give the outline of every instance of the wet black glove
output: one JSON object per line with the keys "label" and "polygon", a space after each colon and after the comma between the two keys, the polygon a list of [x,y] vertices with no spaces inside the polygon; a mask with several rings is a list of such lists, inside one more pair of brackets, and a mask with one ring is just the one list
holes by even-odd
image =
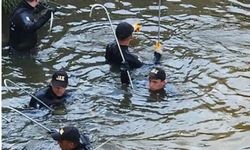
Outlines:
{"label": "wet black glove", "polygon": [[30,27],[29,30],[34,31],[35,31],[42,27],[51,17],[51,12],[55,13],[54,12],[57,10],[54,8],[48,8],[45,14],[40,17],[39,18],[35,23],[35,24]]}
{"label": "wet black glove", "polygon": [[129,71],[129,66],[127,62],[122,62],[120,68],[121,73],[120,80],[121,78],[121,83],[123,84],[126,83],[124,84],[129,84],[129,82],[130,84],[128,75],[127,71]]}
{"label": "wet black glove", "polygon": [[34,12],[37,13],[38,13],[47,8],[46,4],[42,3],[39,3],[35,8]]}
{"label": "wet black glove", "polygon": [[125,71],[130,70],[129,64],[126,62],[122,62],[120,68],[121,71]]}
{"label": "wet black glove", "polygon": [[162,55],[160,53],[156,52],[154,52],[154,63],[156,64],[160,64],[160,60]]}
{"label": "wet black glove", "polygon": [[45,14],[46,18],[50,18],[51,16],[51,12],[54,13],[56,12],[56,8],[48,8]]}
{"label": "wet black glove", "polygon": [[57,9],[53,7],[49,7],[51,8],[48,8],[48,10],[54,13],[58,10]]}

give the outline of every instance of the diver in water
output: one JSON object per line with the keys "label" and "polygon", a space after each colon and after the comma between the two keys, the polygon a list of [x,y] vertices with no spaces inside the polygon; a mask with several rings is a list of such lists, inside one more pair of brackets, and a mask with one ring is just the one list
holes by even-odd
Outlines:
{"label": "diver in water", "polygon": [[[40,0],[22,0],[14,11],[11,16],[10,25],[10,33],[9,40],[10,52],[14,54],[14,55],[31,54],[33,55],[37,53],[37,51],[35,47],[37,42],[37,30],[41,28],[50,18],[52,13],[56,12],[54,8],[48,8],[46,7],[42,4],[40,4]],[[46,10],[45,14],[44,14],[37,19],[35,19],[34,13],[37,12],[44,10],[45,8]]]}
{"label": "diver in water", "polygon": [[65,126],[67,127],[61,128],[60,127],[59,132],[57,131],[52,132],[51,135],[54,140],[57,141],[61,149],[62,150],[91,150],[91,147],[89,138],[84,134],[80,134],[78,129],[74,127],[70,126]]}
{"label": "diver in water", "polygon": [[[106,52],[105,56],[106,60],[109,64],[119,66],[120,68],[120,75],[121,83],[126,85],[130,84],[129,78],[127,72],[133,69],[142,67],[144,64],[139,58],[139,57],[129,52],[128,48],[129,44],[132,39],[132,35],[134,31],[134,27],[126,22],[119,23],[116,29],[116,34],[117,38],[119,41],[120,46],[125,59],[125,62],[123,62],[117,43],[115,41],[110,43],[106,48]],[[161,101],[167,95],[165,90],[164,88],[167,82],[166,78],[166,74],[164,70],[160,67],[158,66],[159,67],[154,66],[149,73],[148,84],[148,88],[150,92],[150,97],[153,99]],[[154,54],[154,65],[159,65],[160,63],[161,55],[162,57],[161,51],[155,51]]]}
{"label": "diver in water", "polygon": [[[55,108],[60,107],[64,107],[64,103],[65,103],[67,98],[71,96],[69,94],[66,90],[66,89],[68,85],[68,76],[66,72],[61,70],[59,70],[54,73],[52,77],[51,84],[45,88],[40,90],[34,94],[35,96],[36,97],[46,104],[47,106]],[[39,102],[34,98],[32,97],[29,104],[30,107],[39,108],[41,108],[45,106]]]}
{"label": "diver in water", "polygon": [[[144,63],[141,61],[139,57],[133,54],[129,51],[129,44],[133,37],[134,27],[130,24],[126,22],[122,22],[118,24],[116,30],[116,36],[119,42],[119,44],[125,60],[125,62],[123,62],[118,46],[116,41],[114,41],[112,42],[107,45],[106,50],[105,57],[107,62],[112,65],[116,65],[116,66],[120,67],[121,65],[129,67],[129,69],[133,69],[142,67]],[[161,56],[161,54],[157,52],[154,52],[155,62],[153,63],[157,64],[159,63]],[[125,63],[127,64],[122,64]]]}

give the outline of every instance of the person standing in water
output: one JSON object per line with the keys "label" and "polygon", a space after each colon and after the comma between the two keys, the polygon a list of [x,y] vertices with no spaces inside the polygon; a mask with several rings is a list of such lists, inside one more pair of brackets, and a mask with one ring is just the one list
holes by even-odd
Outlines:
{"label": "person standing in water", "polygon": [[[109,64],[118,66],[120,67],[121,65],[129,67],[129,69],[133,69],[142,67],[144,63],[141,61],[139,57],[134,54],[132,54],[129,50],[130,41],[131,41],[133,37],[134,27],[130,24],[126,22],[122,22],[118,24],[116,30],[116,36],[119,42],[125,61],[126,62],[123,62],[118,46],[116,41],[114,41],[110,43],[106,46],[106,51],[105,56],[106,60]],[[161,54],[157,52],[154,52],[154,58],[155,56],[154,63],[157,64],[160,62]]]}
{"label": "person standing in water", "polygon": [[[35,47],[37,43],[37,30],[41,28],[50,18],[51,17],[51,13],[55,13],[55,9],[51,8],[46,8],[42,6],[42,4],[38,3],[41,1],[39,0],[22,0],[18,5],[12,14],[10,19],[10,33],[9,40],[10,52],[17,55],[24,54],[28,53],[33,55],[37,53],[36,47]],[[34,12],[35,11],[37,7],[39,7],[39,11],[43,9],[47,9],[46,10],[45,14],[44,14],[37,19],[35,19]]]}

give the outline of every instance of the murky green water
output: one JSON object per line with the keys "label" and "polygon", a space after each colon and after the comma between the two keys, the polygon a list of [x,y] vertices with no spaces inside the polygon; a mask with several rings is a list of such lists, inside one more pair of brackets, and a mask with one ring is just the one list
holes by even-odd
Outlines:
{"label": "murky green water", "polygon": [[[110,27],[103,10],[94,10],[93,18],[89,18],[90,5],[96,3],[104,4],[111,14],[114,25],[122,21],[126,21],[130,23],[141,22],[143,26],[142,31],[136,34],[132,46],[137,54],[147,63],[151,63],[153,56],[153,45],[157,38],[157,20],[158,10],[157,1],[147,0],[108,1],[56,0],[62,5],[56,15],[52,33],[48,33],[49,23],[39,31],[39,46],[41,50],[35,59],[12,59],[3,51],[2,63],[3,79],[8,78],[23,86],[26,90],[33,92],[49,83],[52,72],[62,67],[66,68],[70,76],[70,89],[74,90],[74,98],[67,106],[68,113],[64,115],[52,115],[40,110],[24,110],[22,111],[48,127],[57,128],[66,125],[74,125],[90,135],[94,148],[111,137],[114,139],[99,149],[154,149],[188,149],[192,150],[209,149],[249,149],[250,119],[250,2],[246,0],[172,0],[163,1],[161,23],[161,39],[164,45],[164,51],[162,61],[162,65],[168,76],[167,96],[160,101],[152,99],[145,85],[150,67],[146,66],[133,72],[135,90],[121,88],[119,76],[116,72],[111,72],[109,65],[105,64],[104,54],[106,44],[114,39]],[[41,128],[15,113],[3,108],[3,116],[11,120],[11,122],[2,121],[2,139],[3,149],[26,149],[30,150],[47,149],[59,149],[54,141]],[[2,105],[20,108],[29,103],[29,96],[17,90],[11,94],[2,86]],[[6,39],[8,27],[4,26],[3,40]],[[176,95],[173,91],[169,87],[175,88]]]}

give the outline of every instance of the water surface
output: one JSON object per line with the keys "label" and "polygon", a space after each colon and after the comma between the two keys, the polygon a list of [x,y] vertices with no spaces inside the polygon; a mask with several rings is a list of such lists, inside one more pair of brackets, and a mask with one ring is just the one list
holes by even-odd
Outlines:
{"label": "water surface", "polygon": [[[90,5],[97,3],[103,4],[110,13],[114,26],[123,20],[132,24],[138,22],[142,24],[142,32],[136,33],[131,45],[133,52],[141,56],[143,61],[150,64],[153,58],[153,44],[157,40],[158,24],[158,2],[149,0],[139,1],[132,0],[122,1],[113,0],[107,1],[57,0],[61,5],[56,13],[52,33],[48,33],[49,24],[45,25],[39,32],[39,39],[38,46],[40,50],[35,58],[16,59],[8,56],[3,48],[2,65],[2,77],[12,80],[32,93],[48,84],[52,73],[62,67],[66,68],[70,77],[70,89],[74,91],[74,95],[67,107],[67,115],[52,115],[46,111],[38,110],[28,110],[23,106],[28,104],[30,97],[26,94],[17,90],[13,93],[8,92],[3,85],[2,90],[2,105],[19,108],[25,113],[48,127],[57,128],[67,125],[74,125],[89,134],[94,148],[111,137],[114,139],[99,149],[189,149],[193,150],[200,149],[249,149],[250,115],[250,2],[246,0],[168,0],[162,2],[161,32],[160,37],[164,46],[162,62],[162,67],[166,70],[168,83],[166,89],[167,95],[159,100],[153,99],[147,89],[147,74],[152,66],[148,65],[134,71],[131,76],[134,78],[135,90],[128,88],[121,87],[119,74],[111,69],[109,65],[104,63],[105,46],[114,39],[108,20],[103,10],[95,10],[92,18],[89,17]],[[56,143],[38,126],[14,112],[4,109],[2,115],[12,121],[10,122],[2,121],[2,139],[3,149],[26,149],[30,150],[37,149],[59,149]],[[3,43],[7,38],[7,24],[3,28]]]}

